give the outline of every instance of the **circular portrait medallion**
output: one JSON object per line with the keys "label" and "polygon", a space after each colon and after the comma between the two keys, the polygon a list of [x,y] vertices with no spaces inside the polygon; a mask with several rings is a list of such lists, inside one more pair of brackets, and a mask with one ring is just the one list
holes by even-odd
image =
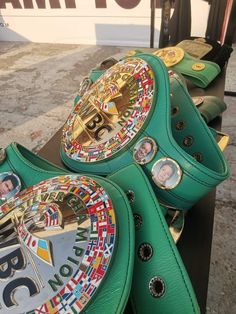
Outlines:
{"label": "circular portrait medallion", "polygon": [[0,199],[4,201],[7,200],[15,195],[20,191],[21,187],[21,182],[18,176],[12,172],[2,172],[4,173],[0,173]]}
{"label": "circular portrait medallion", "polygon": [[41,313],[80,313],[95,294],[107,272],[114,249],[116,234],[116,225],[114,209],[111,200],[105,190],[94,180],[84,176],[74,175],[65,175],[46,180],[19,193],[17,197],[11,198],[0,207],[0,265],[1,291],[0,300],[2,313],[28,313],[32,314]]}
{"label": "circular portrait medallion", "polygon": [[158,148],[156,143],[152,138],[148,137],[143,137],[145,138],[140,139],[136,144],[133,151],[133,159],[139,164],[146,164],[150,162],[155,156]]}
{"label": "circular portrait medallion", "polygon": [[109,158],[129,144],[143,126],[151,110],[152,104],[154,85],[153,74],[149,66],[144,60],[137,58],[129,58],[119,62],[106,71],[84,94],[77,103],[63,128],[62,147],[69,158],[81,162],[94,162],[103,160]]}
{"label": "circular portrait medallion", "polygon": [[152,169],[152,178],[156,185],[161,188],[164,189],[172,189],[176,187],[179,183],[181,179],[182,175],[182,171],[180,167],[177,162],[170,158],[162,158],[158,160],[157,160],[153,166]]}

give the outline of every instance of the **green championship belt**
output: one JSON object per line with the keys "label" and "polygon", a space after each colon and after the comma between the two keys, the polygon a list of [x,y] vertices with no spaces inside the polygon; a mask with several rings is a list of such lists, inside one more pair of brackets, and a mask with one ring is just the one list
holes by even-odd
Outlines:
{"label": "green championship belt", "polygon": [[139,163],[150,181],[159,201],[165,205],[186,210],[190,208],[201,198],[227,177],[229,173],[226,161],[211,132],[205,123],[195,106],[183,83],[176,76],[171,77],[171,96],[177,105],[171,108],[170,93],[170,83],[166,68],[160,59],[153,54],[141,53],[132,57],[128,57],[117,63],[105,72],[78,100],[64,127],[63,132],[61,150],[61,157],[66,166],[75,171],[106,175],[134,162]]}
{"label": "green championship belt", "polygon": [[87,313],[122,313],[128,300],[132,281],[134,252],[134,228],[132,214],[128,200],[124,192],[113,182],[104,178],[92,178],[75,174],[70,174],[35,155],[20,145],[13,143],[7,147],[6,151],[0,150],[0,188],[2,204],[0,208],[0,250],[1,306],[0,313],[26,313],[31,314],[42,313],[53,314],[86,312]]}
{"label": "green championship belt", "polygon": [[169,47],[157,50],[154,54],[161,58],[167,67],[175,71],[180,73],[187,79],[197,86],[203,88],[207,87],[215,78],[219,74],[221,70],[218,64],[210,61],[200,60],[191,56],[187,53],[180,47]]}
{"label": "green championship belt", "polygon": [[[130,291],[134,258],[135,262],[131,296],[134,313],[145,313],[149,311],[164,313],[185,313],[199,313],[196,298],[184,266],[169,231],[161,210],[150,185],[140,166],[134,164],[112,174],[108,179],[70,174],[35,155],[19,144],[12,143],[5,151],[1,150],[1,159],[0,172],[3,176],[7,173],[17,177],[22,187],[7,192],[2,188],[2,205],[0,209],[0,265],[9,265],[8,269],[1,268],[0,277],[5,279],[1,304],[4,314],[16,309],[16,313],[80,313],[122,313]],[[136,228],[136,248],[134,244],[133,216]],[[132,217],[127,197],[122,190],[127,193],[133,213]],[[129,180],[123,180],[124,173],[128,176]],[[144,210],[148,205],[149,211]]]}

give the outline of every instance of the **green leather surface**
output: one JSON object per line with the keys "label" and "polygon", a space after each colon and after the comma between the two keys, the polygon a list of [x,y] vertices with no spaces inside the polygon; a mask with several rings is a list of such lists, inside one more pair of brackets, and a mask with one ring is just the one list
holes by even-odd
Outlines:
{"label": "green leather surface", "polygon": [[[180,73],[187,79],[197,86],[202,88],[206,88],[215,78],[220,72],[221,70],[219,66],[215,63],[210,61],[201,60],[191,57],[188,53],[184,52],[184,58],[177,64],[169,68]],[[196,64],[197,63],[201,63],[205,65],[204,69],[200,71],[196,71],[192,69],[192,65]]]}
{"label": "green leather surface", "polygon": [[[156,86],[153,98],[154,109],[143,126],[141,130],[131,142],[123,149],[112,156],[102,161],[90,163],[80,162],[70,158],[65,154],[62,147],[60,152],[62,160],[67,166],[75,171],[79,171],[97,174],[107,175],[133,162],[133,151],[136,143],[145,136],[150,137],[155,140],[159,148],[158,152],[153,160],[147,164],[142,166],[145,173],[149,179],[159,200],[171,206],[186,210],[190,208],[201,198],[211,190],[219,183],[227,178],[229,174],[227,163],[214,138],[211,132],[195,106],[186,88],[182,82],[175,77],[171,78],[170,84],[166,68],[159,58],[151,54],[146,53],[142,53],[134,56],[145,60],[153,70],[155,85]],[[168,157],[176,161],[179,165],[182,171],[182,177],[180,182],[175,188],[168,190],[159,188],[153,181],[151,171],[154,164],[158,159]],[[184,139],[189,136],[193,137],[193,144],[188,147],[183,144]],[[177,113],[171,117],[171,102],[172,102],[172,107],[176,105],[178,109]],[[182,130],[177,130],[175,125],[179,122],[183,123],[184,126]],[[196,161],[194,157],[196,154],[200,154],[202,158],[201,162]],[[172,96],[172,101],[170,99],[170,92]]]}
{"label": "green leather surface", "polygon": [[[140,166],[132,164],[110,175],[109,179],[117,183],[124,191],[133,190],[135,197],[134,201],[131,205],[133,214],[139,214],[142,218],[142,225],[136,229],[134,274],[131,292],[131,300],[134,313],[146,314],[147,313],[184,314],[199,313],[199,309],[191,283],[180,256],[171,236],[160,208],[152,189]],[[159,298],[153,297],[149,291],[149,283],[151,278],[156,276],[159,277],[165,282],[165,291],[163,296]],[[147,261],[143,261],[138,257],[139,246],[144,243],[149,243],[153,249],[153,256]]]}
{"label": "green leather surface", "polygon": [[203,103],[198,106],[198,109],[205,121],[208,123],[218,116],[227,109],[226,103],[219,98],[214,96],[203,96],[204,100]]}
{"label": "green leather surface", "polygon": [[[111,263],[109,272],[108,273],[92,302],[88,304],[85,310],[86,313],[102,313],[106,314],[115,313],[122,313],[128,299],[130,291],[132,279],[134,254],[134,226],[132,212],[127,198],[125,194],[118,185],[105,178],[94,176],[93,177],[98,183],[105,188],[111,199],[115,210],[116,219],[118,228],[118,232],[116,240],[116,250]],[[68,174],[68,171],[60,168],[34,154],[24,147],[16,143],[12,143],[6,148],[7,157],[4,163],[0,165],[0,172],[12,171],[19,176],[23,184],[22,189],[46,179],[65,174]]]}

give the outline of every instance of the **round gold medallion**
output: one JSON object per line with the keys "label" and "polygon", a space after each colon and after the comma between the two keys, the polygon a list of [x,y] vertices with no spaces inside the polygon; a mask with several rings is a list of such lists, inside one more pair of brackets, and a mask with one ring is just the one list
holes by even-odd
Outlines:
{"label": "round gold medallion", "polygon": [[159,57],[160,57],[167,67],[170,67],[175,65],[179,63],[184,57],[184,51],[182,48],[176,47],[169,47],[161,49],[160,49],[154,52],[153,54]]}
{"label": "round gold medallion", "polygon": [[205,69],[205,64],[201,63],[196,63],[192,65],[192,69],[195,71],[203,71],[201,70]]}

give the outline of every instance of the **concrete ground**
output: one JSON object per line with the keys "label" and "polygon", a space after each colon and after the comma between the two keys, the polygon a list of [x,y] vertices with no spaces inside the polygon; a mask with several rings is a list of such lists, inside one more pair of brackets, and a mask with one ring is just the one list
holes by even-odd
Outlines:
{"label": "concrete ground", "polygon": [[[17,43],[0,42],[0,147],[4,147],[13,141],[19,142],[30,149],[36,152],[46,143],[63,124],[71,109],[73,101],[78,89],[80,80],[88,74],[89,70],[94,67],[102,60],[111,55],[118,57],[130,48],[53,44]],[[236,106],[236,98],[230,97],[225,97],[225,101],[228,105],[228,109],[223,116],[222,130],[230,135],[230,143],[225,153],[231,169],[231,177],[217,188],[217,196],[214,231],[207,308],[207,314],[219,313],[221,314],[236,313],[236,258],[235,254],[236,248],[236,214],[236,194],[235,190],[236,170],[236,136],[235,132]],[[236,91],[236,82],[233,77],[236,70],[236,52],[234,51],[227,72],[226,90]]]}

